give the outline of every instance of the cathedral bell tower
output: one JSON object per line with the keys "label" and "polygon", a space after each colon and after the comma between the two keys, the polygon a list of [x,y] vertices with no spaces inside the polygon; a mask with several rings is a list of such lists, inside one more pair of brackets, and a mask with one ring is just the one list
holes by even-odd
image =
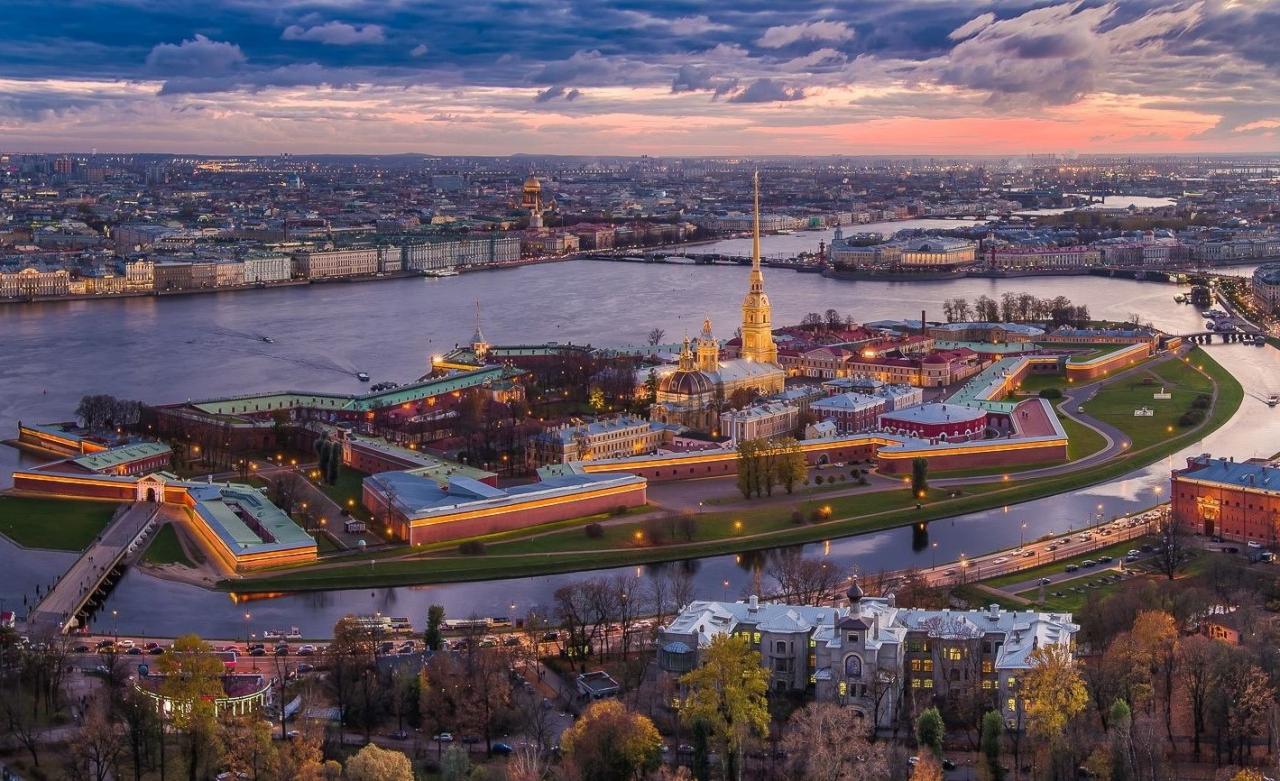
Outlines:
{"label": "cathedral bell tower", "polygon": [[712,335],[710,318],[705,318],[702,330],[697,342],[697,367],[699,371],[710,373],[719,372],[719,345]]}
{"label": "cathedral bell tower", "polygon": [[757,170],[753,176],[754,204],[752,266],[749,289],[742,304],[741,357],[750,361],[777,364],[777,348],[773,340],[771,324],[771,306],[767,295],[764,291],[764,282],[761,267],[760,231],[759,179]]}

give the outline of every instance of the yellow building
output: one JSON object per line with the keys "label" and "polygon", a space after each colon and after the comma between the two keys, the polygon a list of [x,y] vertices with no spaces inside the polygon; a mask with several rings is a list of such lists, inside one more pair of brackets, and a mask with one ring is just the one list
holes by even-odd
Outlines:
{"label": "yellow building", "polygon": [[695,346],[685,339],[677,370],[660,380],[650,417],[652,421],[678,424],[709,432],[717,427],[721,407],[738,391],[748,391],[764,395],[780,392],[784,387],[785,371],[778,363],[777,347],[773,340],[771,324],[771,305],[765,292],[761,264],[759,214],[760,215],[758,173],[754,180],[754,209],[752,269],[749,280],[749,288],[742,305],[741,346],[740,357],[732,360],[720,360],[719,342],[712,336],[711,321],[707,319]]}

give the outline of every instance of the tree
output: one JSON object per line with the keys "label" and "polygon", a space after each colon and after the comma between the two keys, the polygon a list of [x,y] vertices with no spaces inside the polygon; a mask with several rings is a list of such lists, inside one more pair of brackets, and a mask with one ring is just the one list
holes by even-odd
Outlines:
{"label": "tree", "polygon": [[333,640],[324,651],[325,659],[329,671],[324,680],[339,714],[339,720],[346,726],[355,715],[362,684],[374,662],[374,643],[368,632],[360,627],[354,616],[344,616],[335,623]]}
{"label": "tree", "polygon": [[222,739],[224,758],[233,777],[257,781],[265,777],[275,762],[276,749],[273,743],[270,724],[255,715],[245,715],[230,718],[223,724]]}
{"label": "tree", "polygon": [[992,710],[983,715],[982,722],[980,744],[982,759],[988,781],[1002,781],[1004,774],[1004,770],[1000,763],[1001,739],[1004,728],[1004,723],[999,711]]}
{"label": "tree", "polygon": [[1189,528],[1179,515],[1165,509],[1157,523],[1157,534],[1159,541],[1152,559],[1155,568],[1171,582],[1192,558],[1193,544]]}
{"label": "tree", "polygon": [[305,728],[290,740],[282,742],[277,750],[272,763],[272,775],[281,781],[288,778],[292,781],[328,781],[336,777],[333,772],[335,763],[325,762],[322,754],[320,737],[314,728]]}
{"label": "tree", "polygon": [[705,725],[711,738],[720,745],[724,778],[741,781],[742,753],[747,740],[753,735],[762,737],[768,734],[769,716],[765,695],[768,684],[768,673],[761,664],[760,653],[751,648],[748,638],[738,635],[717,635],[706,649],[706,659],[703,665],[680,678],[688,693],[680,704],[680,717],[688,724],[701,723]]}
{"label": "tree", "polygon": [[445,618],[445,611],[442,605],[434,604],[429,607],[427,614],[427,626],[424,632],[424,643],[429,651],[436,651],[440,650],[444,642],[442,630]]}
{"label": "tree", "polygon": [[560,738],[568,776],[579,781],[632,781],[657,768],[661,758],[661,737],[652,722],[646,717],[629,711],[622,703],[615,700],[603,700],[592,704],[583,714]]}
{"label": "tree", "polygon": [[1068,721],[1088,705],[1088,694],[1072,652],[1068,645],[1050,644],[1033,649],[1028,658],[1031,665],[1021,680],[1020,692],[1031,735],[1053,741],[1060,736]]}
{"label": "tree", "polygon": [[1135,619],[1131,633],[1134,647],[1139,655],[1139,661],[1145,668],[1147,682],[1158,692],[1162,701],[1166,733],[1172,749],[1174,742],[1172,719],[1172,700],[1174,696],[1175,664],[1175,651],[1178,638],[1177,626],[1173,615],[1161,610],[1147,610],[1139,613]]}
{"label": "tree", "polygon": [[789,599],[804,604],[818,606],[827,600],[843,580],[840,570],[820,557],[804,557],[800,548],[785,548],[771,554],[767,573],[776,582],[778,591]]}
{"label": "tree", "polygon": [[124,753],[124,747],[119,740],[115,727],[111,720],[107,703],[95,697],[80,728],[68,746],[71,764],[75,767],[75,777],[95,781],[106,781],[116,777],[118,767]]}
{"label": "tree", "polygon": [[945,725],[941,714],[936,707],[930,707],[921,713],[916,722],[916,740],[921,749],[928,749],[936,758],[941,758],[943,750],[943,742],[945,735]]}
{"label": "tree", "polygon": [[440,763],[440,768],[442,781],[465,781],[471,776],[471,764],[469,755],[466,749],[456,745],[452,745],[445,751]]}
{"label": "tree", "polygon": [[1130,781],[1134,778],[1131,739],[1132,712],[1124,699],[1116,699],[1111,708],[1109,722],[1111,781]]}
{"label": "tree", "polygon": [[171,702],[170,723],[178,730],[186,734],[188,779],[195,781],[201,774],[199,769],[204,757],[202,752],[211,746],[216,730],[214,700],[225,695],[222,679],[224,668],[222,660],[214,654],[211,646],[193,633],[177,637],[171,648],[157,660],[156,666],[163,679],[159,692]]}
{"label": "tree", "polygon": [[406,755],[400,751],[383,749],[371,743],[366,745],[357,753],[347,761],[344,772],[345,778],[349,781],[414,781],[414,775],[411,763]]}
{"label": "tree", "polygon": [[773,446],[777,453],[774,464],[777,480],[783,487],[788,494],[792,494],[796,484],[804,480],[808,472],[808,466],[803,452],[798,441],[793,437],[783,437],[774,441]]}
{"label": "tree", "polygon": [[649,346],[656,346],[660,344],[665,336],[665,330],[656,327],[648,332],[647,339]]}
{"label": "tree", "polygon": [[927,480],[928,472],[928,459],[921,457],[917,457],[912,460],[912,490],[913,496],[919,499],[924,497],[928,489],[928,484]]}
{"label": "tree", "polygon": [[1201,748],[1201,740],[1207,728],[1208,708],[1214,682],[1215,671],[1221,647],[1218,642],[1201,635],[1193,635],[1180,642],[1177,651],[1177,666],[1179,686],[1185,697],[1192,724],[1194,753],[1198,758]]}
{"label": "tree", "polygon": [[919,756],[918,761],[912,770],[910,777],[911,781],[943,781],[943,775],[942,768],[938,759],[931,753],[927,752]]}
{"label": "tree", "polygon": [[743,440],[737,444],[737,487],[743,494],[745,498],[750,499],[754,493],[759,496],[759,480],[758,473],[761,467],[760,449],[759,440]]}
{"label": "tree", "polygon": [[863,781],[887,781],[890,777],[887,746],[882,743],[873,744],[868,741],[865,721],[851,709],[833,703],[813,702],[791,714],[781,746],[787,756],[789,777],[801,781],[847,781],[854,778]]}

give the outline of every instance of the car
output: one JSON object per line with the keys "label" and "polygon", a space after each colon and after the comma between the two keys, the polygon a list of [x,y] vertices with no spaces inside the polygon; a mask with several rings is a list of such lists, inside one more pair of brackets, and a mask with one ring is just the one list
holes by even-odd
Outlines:
{"label": "car", "polygon": [[541,638],[542,642],[556,642],[559,638],[559,633],[556,631],[548,631],[543,634]]}
{"label": "car", "polygon": [[105,639],[100,641],[96,644],[96,648],[99,649],[110,648],[114,646],[114,641],[110,639]]}
{"label": "car", "polygon": [[1001,565],[1009,561],[1008,557],[998,557],[992,561],[992,565]]}
{"label": "car", "polygon": [[1068,543],[1072,541],[1072,537],[1068,536],[1065,536],[1061,538],[1060,542],[1063,543]]}
{"label": "car", "polygon": [[281,644],[276,646],[273,653],[277,656],[287,656],[290,650],[288,644]]}
{"label": "car", "polygon": [[409,736],[409,732],[402,730],[400,730],[389,734],[388,738],[389,737],[396,740],[406,740]]}
{"label": "car", "polygon": [[1059,548],[1057,544],[1051,544],[1047,546],[1046,550],[1050,552],[1055,551]]}
{"label": "car", "polygon": [[132,648],[135,644],[133,640],[129,639],[125,639],[124,640],[120,640],[116,643],[121,647],[126,648]]}
{"label": "car", "polygon": [[[143,648],[149,651],[155,648],[159,647],[159,643],[154,641],[150,641],[144,644]],[[237,650],[234,646],[232,646],[223,650],[230,650],[234,651]]]}
{"label": "car", "polygon": [[1023,558],[1027,558],[1034,557],[1036,554],[1034,550],[1027,550],[1022,554]]}
{"label": "car", "polygon": [[957,766],[953,761],[949,759],[944,757],[941,761],[941,766],[944,771],[950,771],[955,770]]}
{"label": "car", "polygon": [[165,648],[158,646],[148,649],[147,653],[151,655],[161,655],[165,653]]}
{"label": "car", "polygon": [[1141,552],[1146,553],[1152,552],[1155,548],[1150,544],[1142,544],[1140,547]]}
{"label": "car", "polygon": [[1052,582],[1050,577],[1043,577],[1038,580],[1040,585],[1048,585]]}
{"label": "car", "polygon": [[1108,564],[1114,562],[1114,557],[1109,555],[1106,555],[1099,557],[1098,562],[1102,564]]}
{"label": "car", "polygon": [[266,655],[266,650],[262,647],[256,647],[251,649],[249,653],[250,656],[258,657]]}
{"label": "car", "polygon": [[491,753],[501,756],[506,756],[513,753],[513,748],[509,744],[501,742],[492,744]]}
{"label": "car", "polygon": [[403,655],[409,655],[415,653],[415,648],[411,645],[407,645],[399,648],[398,650],[398,654]]}
{"label": "car", "polygon": [[443,732],[433,736],[433,741],[440,743],[452,743],[454,739],[451,733],[447,732]]}
{"label": "car", "polygon": [[1255,549],[1259,549],[1262,547],[1261,543],[1253,540],[1250,540],[1246,543],[1248,548]]}
{"label": "car", "polygon": [[1081,541],[1088,542],[1093,539],[1092,535],[1087,533],[1080,537]]}
{"label": "car", "polygon": [[1140,556],[1140,552],[1136,549],[1130,549],[1126,554],[1126,556],[1136,557]]}
{"label": "car", "polygon": [[126,650],[126,654],[131,655],[143,655],[144,651],[142,648],[134,646],[136,647],[131,647]]}
{"label": "car", "polygon": [[1064,567],[1065,572],[1072,573],[1078,571],[1079,566],[1075,564],[1069,564]]}
{"label": "car", "polygon": [[1080,563],[1080,567],[1089,568],[1094,566],[1098,563],[1091,559],[1086,559]]}
{"label": "car", "polygon": [[300,663],[295,667],[296,672],[300,674],[310,672],[314,670],[315,666],[311,664],[307,663]]}
{"label": "car", "polygon": [[1127,563],[1132,563],[1138,561],[1139,557],[1135,555],[1126,555],[1123,560]]}
{"label": "car", "polygon": [[74,653],[88,653],[90,649],[88,645],[82,644],[77,644],[72,649]]}
{"label": "car", "polygon": [[503,640],[503,645],[509,647],[516,646],[520,645],[520,638],[516,636],[509,636]]}
{"label": "car", "polygon": [[383,653],[390,653],[394,651],[395,647],[394,641],[383,641],[380,645],[380,651]]}
{"label": "car", "polygon": [[478,642],[478,647],[485,648],[497,647],[498,643],[497,639],[491,636],[486,636]]}
{"label": "car", "polygon": [[297,652],[297,655],[302,656],[308,656],[316,654],[316,647],[311,644],[305,644],[300,646]]}
{"label": "car", "polygon": [[681,753],[692,753],[694,750],[694,746],[687,744],[678,744],[677,751]]}

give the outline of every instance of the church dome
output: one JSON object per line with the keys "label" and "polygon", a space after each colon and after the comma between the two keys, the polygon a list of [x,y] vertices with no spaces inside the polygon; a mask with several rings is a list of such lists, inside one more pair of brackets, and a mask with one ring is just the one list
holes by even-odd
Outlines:
{"label": "church dome", "polygon": [[679,370],[662,378],[659,384],[659,390],[663,393],[686,396],[696,396],[714,392],[715,388],[713,381],[702,371]]}
{"label": "church dome", "polygon": [[527,191],[532,190],[540,190],[541,186],[540,181],[535,176],[531,175],[524,181],[523,189]]}

